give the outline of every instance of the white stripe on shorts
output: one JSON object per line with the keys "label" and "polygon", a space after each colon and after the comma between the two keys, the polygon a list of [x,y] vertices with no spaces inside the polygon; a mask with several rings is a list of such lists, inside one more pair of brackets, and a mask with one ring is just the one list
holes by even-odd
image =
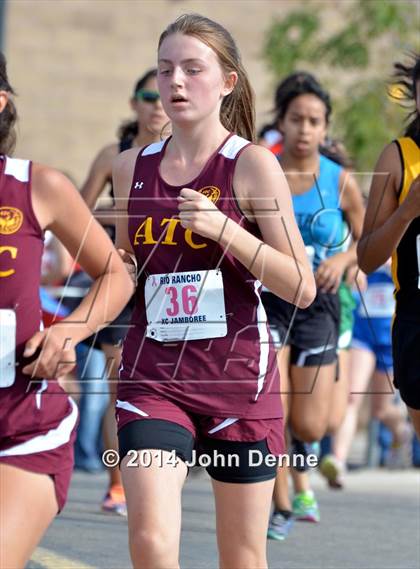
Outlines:
{"label": "white stripe on shorts", "polygon": [[48,382],[45,378],[44,380],[43,378],[41,386],[37,392],[36,393],[36,406],[39,410],[41,407],[41,397],[43,392],[47,390],[48,386]]}
{"label": "white stripe on shorts", "polygon": [[319,346],[319,347],[307,350],[301,352],[295,365],[298,367],[303,367],[307,358],[307,357],[331,350],[332,349],[336,349],[336,345],[334,344],[330,344],[332,345],[323,346]]}
{"label": "white stripe on shorts", "polygon": [[233,424],[239,420],[238,418],[227,418],[220,423],[220,424],[208,431],[208,434],[213,434]]}
{"label": "white stripe on shorts", "polygon": [[125,411],[130,411],[137,414],[141,416],[148,417],[149,415],[135,406],[128,402],[124,401],[117,400],[116,403],[116,407],[119,408],[127,410]]}
{"label": "white stripe on shorts", "polygon": [[0,457],[7,456],[18,456],[44,452],[57,448],[69,442],[73,430],[76,424],[78,415],[78,410],[74,401],[69,397],[72,408],[70,414],[63,419],[55,429],[52,429],[45,434],[36,436],[22,443],[1,451],[0,452]]}

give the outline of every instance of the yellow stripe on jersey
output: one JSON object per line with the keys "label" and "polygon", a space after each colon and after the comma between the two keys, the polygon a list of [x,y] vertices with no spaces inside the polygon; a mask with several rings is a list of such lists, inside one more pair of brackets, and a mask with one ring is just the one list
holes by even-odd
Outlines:
{"label": "yellow stripe on jersey", "polygon": [[391,269],[391,273],[392,279],[395,285],[394,298],[396,298],[396,293],[400,290],[400,286],[398,278],[398,258],[396,250],[394,250],[392,254]]}
{"label": "yellow stripe on jersey", "polygon": [[402,190],[399,199],[399,205],[403,202],[407,195],[412,183],[420,173],[420,150],[416,143],[410,137],[405,137],[397,140],[400,147],[403,160],[403,181]]}
{"label": "yellow stripe on jersey", "polygon": [[[403,163],[402,166],[402,186],[398,201],[399,205],[405,200],[412,183],[417,176],[420,175],[420,150],[416,143],[409,137],[398,138],[397,141],[401,154]],[[395,287],[395,295],[400,289],[400,285],[398,277],[398,257],[397,250],[395,250],[392,255],[392,277]]]}

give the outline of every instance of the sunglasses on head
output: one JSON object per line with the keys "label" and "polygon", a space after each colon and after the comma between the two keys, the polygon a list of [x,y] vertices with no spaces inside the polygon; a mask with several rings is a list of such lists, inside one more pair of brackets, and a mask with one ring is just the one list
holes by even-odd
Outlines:
{"label": "sunglasses on head", "polygon": [[135,97],[137,100],[141,100],[145,102],[154,103],[160,99],[160,95],[158,91],[149,90],[145,89],[140,89],[135,93]]}

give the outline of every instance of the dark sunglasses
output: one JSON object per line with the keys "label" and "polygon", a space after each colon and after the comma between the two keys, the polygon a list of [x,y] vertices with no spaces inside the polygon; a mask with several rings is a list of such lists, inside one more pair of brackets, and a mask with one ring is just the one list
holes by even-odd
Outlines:
{"label": "dark sunglasses", "polygon": [[149,90],[145,89],[140,89],[135,93],[135,97],[137,100],[141,100],[145,102],[153,103],[157,102],[160,98],[160,95],[158,91]]}

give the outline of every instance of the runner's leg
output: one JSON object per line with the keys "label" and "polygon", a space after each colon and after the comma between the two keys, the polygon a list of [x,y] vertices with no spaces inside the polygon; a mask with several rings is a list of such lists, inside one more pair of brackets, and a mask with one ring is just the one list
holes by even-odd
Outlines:
{"label": "runner's leg", "polygon": [[[118,450],[117,426],[115,416],[115,408],[117,396],[117,385],[122,352],[120,347],[105,343],[102,343],[101,347],[105,356],[106,362],[108,380],[109,400],[105,414],[103,424],[103,432],[104,446],[105,450],[111,449]],[[102,504],[102,509],[106,511],[113,512],[122,515],[126,514],[125,498],[122,483],[120,471],[118,467],[108,468],[109,480],[109,487]]]}
{"label": "runner's leg", "polygon": [[372,378],[372,395],[371,399],[372,411],[372,416],[382,422],[392,432],[392,445],[390,451],[387,455],[386,464],[392,468],[403,468],[411,465],[411,457],[412,451],[411,447],[412,429],[407,420],[407,414],[403,406],[401,401],[395,402],[396,396],[392,381],[392,372],[389,374],[382,370],[376,369]]}
{"label": "runner's leg", "polygon": [[345,416],[348,402],[349,384],[350,351],[346,349],[341,349],[338,353],[339,363],[338,367],[339,377],[334,383],[328,423],[328,433],[334,435],[342,423]]}
{"label": "runner's leg", "polygon": [[0,464],[0,569],[20,568],[25,566],[46,530],[58,512],[58,508],[53,479],[48,475],[31,472],[6,464]]}
{"label": "runner's leg", "polygon": [[267,568],[266,547],[267,530],[274,480],[248,484],[228,483],[212,480],[215,497],[216,511],[217,538],[219,550],[219,559],[220,569],[263,569]]}
{"label": "runner's leg", "polygon": [[[104,420],[103,429],[104,445],[106,449],[118,449],[117,427],[115,417],[115,409],[118,375],[118,371],[120,366],[122,350],[120,347],[102,343],[101,347],[104,353],[106,360],[109,390],[109,401]],[[118,467],[109,470],[110,476],[110,485],[117,484],[121,484],[121,477]]]}
{"label": "runner's leg", "polygon": [[418,438],[420,439],[420,410],[414,409],[410,407],[406,406],[411,419]]}
{"label": "runner's leg", "polygon": [[390,377],[384,372],[375,369],[372,379],[372,416],[382,422],[385,426],[389,428],[393,435],[394,441],[400,444],[406,441],[407,427],[405,419],[406,415],[400,405],[394,403],[395,393],[392,383],[392,377]]}
{"label": "runner's leg", "polygon": [[130,552],[133,565],[136,569],[175,569],[179,567],[179,545],[181,526],[181,492],[187,473],[187,468],[184,462],[179,460],[176,466],[165,464],[166,457],[170,457],[170,453],[166,451],[157,451],[163,454],[161,459],[156,459],[156,450],[149,450],[150,455],[153,459],[150,466],[128,467],[129,455],[122,460],[121,471],[127,502]]}
{"label": "runner's leg", "polygon": [[291,369],[292,400],[290,410],[290,422],[293,433],[300,440],[307,442],[315,442],[320,440],[324,435],[327,429],[333,389],[336,376],[336,362],[321,366],[315,366],[301,367],[293,365]]}
{"label": "runner's leg", "polygon": [[[289,411],[290,397],[290,384],[288,375],[290,355],[290,346],[285,346],[277,351],[277,359],[280,373],[281,389],[281,394],[283,407],[285,431],[286,441],[287,439],[287,427]],[[288,481],[289,468],[286,466],[278,467],[274,488],[273,497],[275,510],[291,511],[292,509],[290,498],[289,496]]]}
{"label": "runner's leg", "polygon": [[333,451],[335,456],[342,464],[346,463],[347,459],[357,426],[358,415],[362,401],[368,389],[369,381],[375,367],[375,357],[373,353],[367,349],[353,348],[350,350],[349,383],[350,387],[349,400],[345,417],[343,422],[337,432],[333,442]]}

